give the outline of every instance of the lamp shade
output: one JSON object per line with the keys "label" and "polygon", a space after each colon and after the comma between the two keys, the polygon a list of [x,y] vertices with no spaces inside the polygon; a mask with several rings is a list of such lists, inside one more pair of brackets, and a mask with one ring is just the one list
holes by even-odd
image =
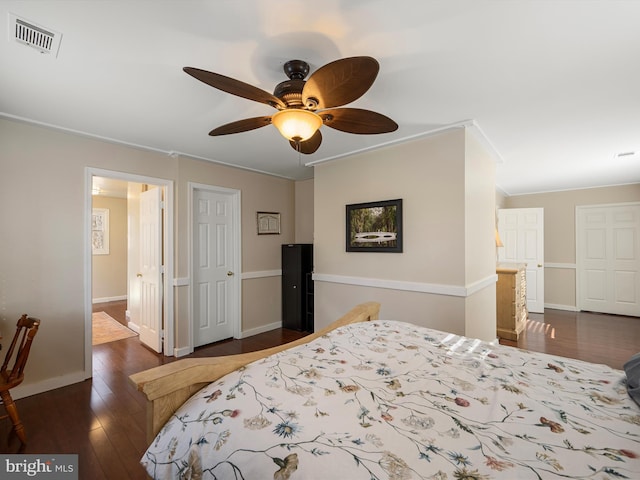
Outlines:
{"label": "lamp shade", "polygon": [[289,140],[298,141],[304,141],[313,136],[323,123],[322,117],[310,111],[295,108],[297,109],[290,109],[282,110],[272,115],[271,119],[272,123],[279,131],[283,136]]}

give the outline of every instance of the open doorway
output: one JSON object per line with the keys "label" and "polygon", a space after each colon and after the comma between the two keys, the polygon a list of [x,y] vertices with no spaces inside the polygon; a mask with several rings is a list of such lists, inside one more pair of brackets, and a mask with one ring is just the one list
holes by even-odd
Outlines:
{"label": "open doorway", "polygon": [[129,251],[130,243],[129,238],[131,202],[129,200],[129,189],[135,192],[141,190],[143,184],[131,183],[123,180],[94,176],[92,180],[92,273],[91,284],[92,306],[92,346],[138,335],[137,324],[132,320],[131,309],[136,307],[135,285],[130,285],[130,262],[135,261],[134,252]]}
{"label": "open doorway", "polygon": [[[173,355],[173,301],[170,280],[172,276],[172,239],[170,234],[172,224],[172,182],[166,180],[110,171],[88,168],[87,173],[87,195],[88,241],[86,269],[86,319],[87,328],[85,357],[87,377],[91,376],[92,367],[93,325],[93,305],[97,305],[132,335],[140,335],[141,349],[143,344],[156,352]],[[118,326],[112,322],[115,338],[119,338]]]}

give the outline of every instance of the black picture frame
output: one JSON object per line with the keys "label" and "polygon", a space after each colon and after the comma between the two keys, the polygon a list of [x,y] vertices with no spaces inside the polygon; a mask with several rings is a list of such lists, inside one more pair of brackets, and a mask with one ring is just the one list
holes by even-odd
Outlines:
{"label": "black picture frame", "polygon": [[388,200],[346,205],[346,252],[354,252],[403,253],[402,220],[402,199]]}
{"label": "black picture frame", "polygon": [[256,219],[257,217],[257,235],[278,235],[281,233],[280,228],[281,216],[279,212],[257,212]]}

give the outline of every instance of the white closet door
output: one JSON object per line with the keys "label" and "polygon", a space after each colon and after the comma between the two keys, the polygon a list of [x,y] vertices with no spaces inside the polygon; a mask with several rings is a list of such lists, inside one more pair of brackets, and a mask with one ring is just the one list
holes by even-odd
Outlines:
{"label": "white closet door", "polygon": [[234,251],[236,247],[234,239],[234,212],[233,195],[210,190],[194,190],[193,207],[193,274],[194,278],[193,289],[194,347],[233,337],[235,325],[239,322],[239,313],[236,308],[240,285]]}
{"label": "white closet door", "polygon": [[584,206],[576,208],[577,222],[577,233],[578,309],[604,313],[634,316],[640,316],[640,204],[621,204],[619,205]]}

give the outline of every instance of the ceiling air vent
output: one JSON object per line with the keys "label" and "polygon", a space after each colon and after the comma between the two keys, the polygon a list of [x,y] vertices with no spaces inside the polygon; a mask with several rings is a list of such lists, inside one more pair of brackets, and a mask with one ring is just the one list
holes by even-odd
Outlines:
{"label": "ceiling air vent", "polygon": [[55,31],[9,13],[9,39],[33,47],[42,53],[53,54],[53,56],[57,56],[62,35]]}
{"label": "ceiling air vent", "polygon": [[624,152],[616,153],[614,156],[615,159],[621,160],[629,160],[633,159],[634,160],[640,158],[640,152],[638,151],[626,151]]}

